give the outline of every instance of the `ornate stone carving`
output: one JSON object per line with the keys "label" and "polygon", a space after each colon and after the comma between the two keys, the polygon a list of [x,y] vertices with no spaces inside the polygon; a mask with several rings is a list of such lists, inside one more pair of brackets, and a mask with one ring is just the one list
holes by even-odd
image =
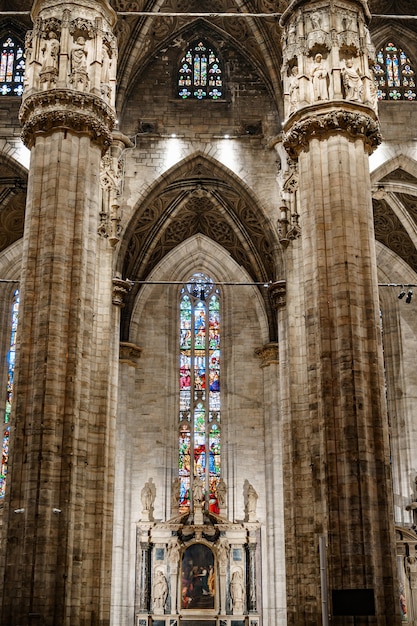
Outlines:
{"label": "ornate stone carving", "polygon": [[113,293],[112,302],[116,305],[122,307],[124,306],[124,299],[127,294],[131,291],[133,284],[130,280],[124,280],[120,278],[113,278]]}
{"label": "ornate stone carving", "polygon": [[268,292],[271,298],[276,309],[283,308],[286,304],[286,280],[280,280],[282,281],[277,281],[271,284],[268,288]]}
{"label": "ornate stone carving", "polygon": [[355,139],[359,137],[363,139],[369,153],[372,153],[382,140],[378,122],[367,114],[343,109],[334,109],[322,114],[313,114],[307,118],[293,124],[289,130],[285,135],[283,141],[284,146],[292,158],[296,158],[302,150],[308,150],[309,142],[312,138],[325,138],[336,132],[341,132]]}
{"label": "ornate stone carving", "polygon": [[279,361],[279,346],[277,342],[272,342],[260,347],[255,349],[255,353],[261,360],[260,368],[264,368],[272,364],[277,364]]}
{"label": "ornate stone carving", "polygon": [[132,343],[126,342],[121,342],[119,348],[119,360],[121,363],[125,363],[134,367],[136,366],[140,358],[142,352],[142,348]]}
{"label": "ornate stone carving", "polygon": [[26,97],[21,106],[19,117],[23,126],[22,137],[25,144],[30,148],[33,144],[35,136],[39,133],[43,134],[58,128],[67,130],[71,129],[77,132],[87,134],[102,147],[104,153],[112,141],[111,132],[113,128],[115,119],[113,111],[102,99],[93,95],[64,89],[62,90],[51,90]]}

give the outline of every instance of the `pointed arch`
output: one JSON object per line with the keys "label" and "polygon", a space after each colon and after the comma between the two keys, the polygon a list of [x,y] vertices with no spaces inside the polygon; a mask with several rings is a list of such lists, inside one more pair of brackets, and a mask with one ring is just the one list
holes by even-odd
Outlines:
{"label": "pointed arch", "polygon": [[[122,276],[134,281],[144,281],[155,266],[172,250],[182,242],[197,234],[201,234],[222,246],[233,259],[244,268],[254,282],[268,282],[276,280],[278,273],[278,260],[275,252],[278,248],[272,228],[253,195],[238,177],[216,161],[204,155],[199,154],[188,158],[172,169],[153,185],[147,197],[141,203],[126,230],[119,259],[119,270]],[[137,284],[130,295],[122,314],[123,321],[122,332],[124,336],[128,335],[129,320],[134,300],[140,288]],[[275,338],[275,317],[267,296],[263,293],[269,311],[271,339]]]}

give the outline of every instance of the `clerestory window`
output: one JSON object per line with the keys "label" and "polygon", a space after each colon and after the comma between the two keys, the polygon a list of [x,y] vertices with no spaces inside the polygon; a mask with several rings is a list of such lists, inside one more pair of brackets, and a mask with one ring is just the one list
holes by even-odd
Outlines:
{"label": "clerestory window", "polygon": [[10,35],[6,35],[1,41],[0,77],[0,96],[21,96],[23,92],[23,86],[25,66],[24,47],[19,41]]}
{"label": "clerestory window", "polygon": [[177,87],[178,96],[183,99],[191,99],[204,100],[202,99],[216,100],[223,97],[223,72],[221,63],[217,54],[213,48],[203,41],[199,40],[188,48],[181,60],[178,72]]}
{"label": "clerestory window", "polygon": [[374,71],[379,100],[407,100],[412,101],[416,99],[416,81],[414,69],[410,59],[404,51],[393,42],[389,42],[378,51]]}

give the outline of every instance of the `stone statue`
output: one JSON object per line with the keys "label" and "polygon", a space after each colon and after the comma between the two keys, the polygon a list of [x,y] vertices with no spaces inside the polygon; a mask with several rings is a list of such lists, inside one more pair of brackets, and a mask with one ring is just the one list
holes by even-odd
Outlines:
{"label": "stone statue", "polygon": [[49,31],[48,39],[44,40],[43,44],[41,49],[43,54],[43,58],[42,67],[41,71],[49,71],[58,69],[58,59],[60,44],[54,31]]}
{"label": "stone statue", "polygon": [[327,67],[320,53],[317,53],[315,57],[313,66],[311,72],[311,76],[313,87],[313,97],[314,101],[324,100],[328,100],[328,87],[327,83],[328,77],[328,72]]}
{"label": "stone statue", "polygon": [[232,601],[234,614],[242,614],[244,609],[244,588],[243,583],[242,574],[240,570],[235,570],[233,573],[230,585],[230,593]]}
{"label": "stone statue", "polygon": [[71,68],[72,72],[83,72],[83,73],[87,71],[87,65],[86,61],[87,53],[85,46],[86,46],[86,42],[83,36],[79,36],[76,41],[74,47],[71,52]]}
{"label": "stone statue", "polygon": [[224,508],[226,505],[226,497],[227,489],[226,484],[223,478],[220,478],[219,482],[217,486],[217,495],[218,503],[220,508]]}
{"label": "stone statue", "polygon": [[298,67],[294,66],[291,71],[291,74],[289,80],[289,104],[290,102],[289,111],[290,114],[294,112],[298,108],[299,100],[299,88]]}
{"label": "stone statue", "polygon": [[203,489],[202,484],[199,478],[197,477],[196,477],[193,484],[193,500],[194,506],[198,506],[202,502],[203,498]]}
{"label": "stone statue", "polygon": [[173,511],[178,509],[180,496],[181,482],[179,477],[177,477],[173,480],[172,484],[171,493],[171,508]]}
{"label": "stone statue", "polygon": [[143,512],[149,512],[153,509],[154,496],[149,482],[146,482],[141,492],[141,496],[142,508]]}
{"label": "stone statue", "polygon": [[164,610],[168,593],[168,585],[165,576],[161,570],[157,570],[155,578],[153,585],[152,597],[153,603],[153,609],[154,613],[162,613]]}
{"label": "stone statue", "polygon": [[220,565],[226,565],[229,554],[229,545],[227,539],[222,538],[224,539],[220,540],[219,544],[217,548],[217,557]]}
{"label": "stone statue", "polygon": [[177,540],[175,539],[171,539],[168,545],[168,557],[171,564],[177,566],[179,561],[180,551],[180,546]]}
{"label": "stone statue", "polygon": [[249,482],[247,493],[246,507],[247,515],[247,521],[256,521],[256,511],[258,495],[256,491],[253,486]]}
{"label": "stone statue", "polygon": [[352,59],[348,59],[346,62],[345,68],[342,69],[342,78],[345,91],[345,96],[347,100],[353,101],[357,101],[362,99],[362,83],[361,78],[356,69],[354,68]]}
{"label": "stone statue", "polygon": [[313,30],[320,30],[321,28],[321,21],[322,17],[319,12],[314,11],[316,12],[314,12],[310,14],[310,18],[312,25]]}

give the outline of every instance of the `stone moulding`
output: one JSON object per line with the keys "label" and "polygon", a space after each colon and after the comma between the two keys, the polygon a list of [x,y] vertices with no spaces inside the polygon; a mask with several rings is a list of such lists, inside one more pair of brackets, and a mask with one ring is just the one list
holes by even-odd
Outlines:
{"label": "stone moulding", "polygon": [[382,140],[378,121],[365,113],[350,111],[340,108],[322,113],[316,113],[305,119],[295,122],[284,135],[283,140],[283,144],[291,158],[297,158],[301,151],[308,150],[310,140],[314,138],[325,139],[336,133],[342,133],[353,139],[362,138],[370,155],[375,150]]}
{"label": "stone moulding", "polygon": [[24,100],[20,109],[19,118],[23,127],[22,134],[22,140],[28,148],[32,148],[36,136],[50,132],[56,129],[65,129],[89,135],[94,141],[100,144],[104,153],[112,142],[112,132],[115,121],[115,116],[112,109],[100,98],[93,95],[71,90],[52,90],[45,92],[31,95]]}

